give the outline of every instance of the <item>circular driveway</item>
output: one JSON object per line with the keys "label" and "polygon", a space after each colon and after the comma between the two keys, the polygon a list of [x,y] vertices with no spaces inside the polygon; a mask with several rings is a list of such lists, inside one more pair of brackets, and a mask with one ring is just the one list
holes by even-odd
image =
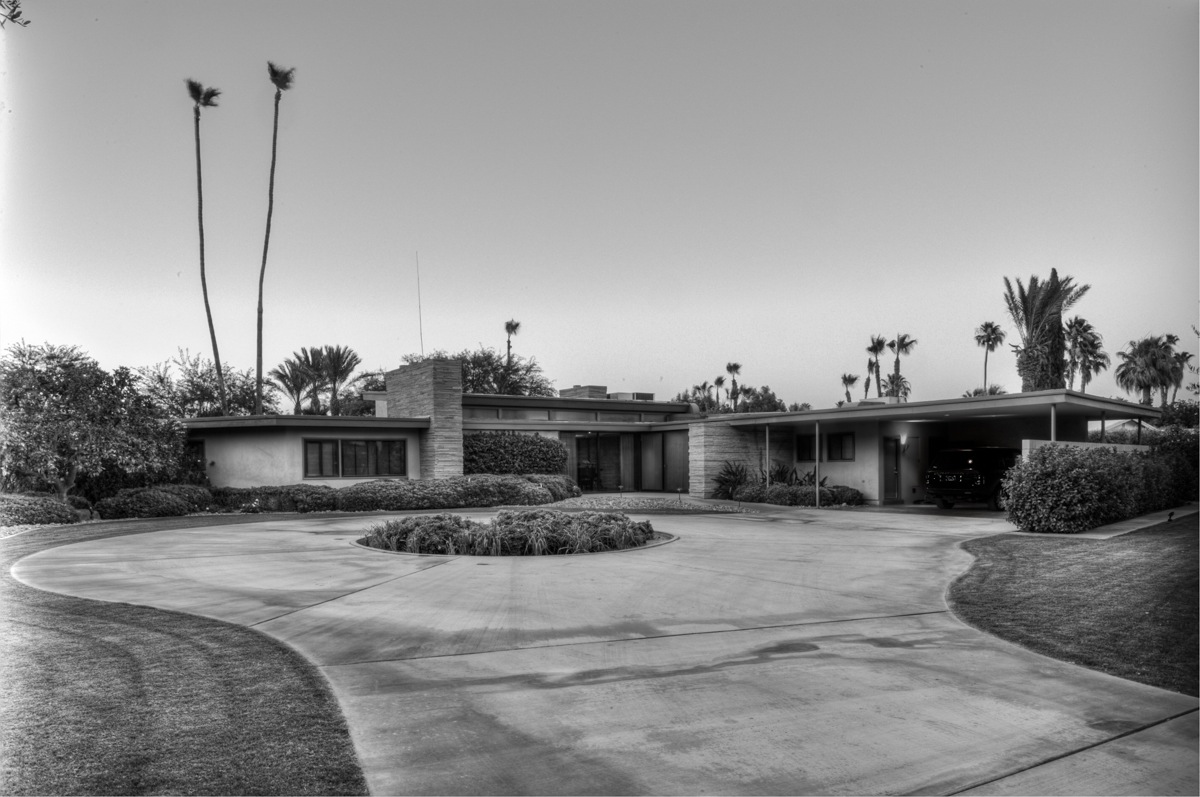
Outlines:
{"label": "circular driveway", "polygon": [[637,516],[680,539],[652,549],[573,557],[505,558],[395,555],[358,548],[351,542],[378,517],[298,519],[117,537],[51,549],[20,560],[12,573],[32,586],[72,595],[191,612],[255,628],[296,648],[325,673],[343,709],[373,793],[681,794],[944,793],[1196,793],[1196,699],[1050,660],[976,631],[950,615],[943,598],[947,585],[972,562],[956,545],[967,538],[1013,530],[1003,519],[782,509],[755,515]]}

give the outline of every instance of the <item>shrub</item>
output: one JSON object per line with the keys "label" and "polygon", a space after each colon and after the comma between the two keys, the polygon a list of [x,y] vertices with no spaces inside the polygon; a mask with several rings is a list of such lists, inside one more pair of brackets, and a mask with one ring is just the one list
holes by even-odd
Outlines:
{"label": "shrub", "polygon": [[[554,483],[556,492],[566,497],[569,493],[578,494],[578,488],[567,477],[542,477],[546,482],[520,476],[480,474],[442,479],[412,481],[394,480],[377,480],[356,484],[337,491],[337,507],[344,511],[386,511],[486,507],[505,505],[536,505],[550,503],[556,499],[549,486]],[[554,478],[562,479],[558,482],[548,481]]]}
{"label": "shrub", "polygon": [[78,522],[79,517],[75,510],[55,498],[38,496],[0,495],[0,526],[67,524]]}
{"label": "shrub", "polygon": [[480,524],[455,515],[443,514],[395,519],[373,526],[359,542],[370,547],[414,553],[457,555],[553,555],[624,549],[643,545],[653,539],[653,530],[648,522],[634,522],[621,513],[585,512],[575,514],[552,510],[501,511],[491,524]]}
{"label": "shrub", "polygon": [[[736,493],[736,500],[752,503],[764,503],[788,506],[816,506],[816,497],[813,484],[772,484],[768,486],[762,482],[741,487]],[[861,505],[863,501],[862,493],[854,488],[843,486],[822,487],[820,489],[820,502],[823,507],[843,504],[854,505]]]}
{"label": "shrub", "polygon": [[581,496],[582,492],[574,480],[567,476],[563,475],[535,474],[522,474],[526,480],[545,487],[550,493],[554,502]]}
{"label": "shrub", "polygon": [[247,488],[216,487],[211,491],[216,505],[225,511],[252,513],[261,512],[310,512],[333,511],[337,508],[337,490],[324,485],[303,484],[278,486],[263,486]]}
{"label": "shrub", "polygon": [[172,494],[182,499],[188,504],[189,512],[203,512],[211,510],[214,505],[214,499],[212,493],[205,487],[188,484],[167,484],[155,486],[155,489]]}
{"label": "shrub", "polygon": [[1077,533],[1143,514],[1176,506],[1188,500],[1195,490],[1195,470],[1189,471],[1186,454],[1167,445],[1148,454],[1140,452],[1119,452],[1106,448],[1081,448],[1070,446],[1044,446],[1033,451],[1029,457],[1010,470],[1004,481],[1008,519],[1024,531],[1040,533]]}
{"label": "shrub", "polygon": [[568,456],[567,448],[559,441],[537,435],[530,435],[501,432],[482,432],[463,436],[463,472],[468,475],[481,474],[563,474]]}
{"label": "shrub", "polygon": [[95,510],[102,519],[142,518],[182,516],[188,514],[191,509],[186,499],[165,490],[151,487],[120,490],[116,495],[102,500],[96,503]]}
{"label": "shrub", "polygon": [[713,497],[720,499],[734,499],[738,489],[749,483],[750,479],[748,470],[745,464],[740,462],[734,462],[726,460],[714,480],[716,486],[713,492]]}

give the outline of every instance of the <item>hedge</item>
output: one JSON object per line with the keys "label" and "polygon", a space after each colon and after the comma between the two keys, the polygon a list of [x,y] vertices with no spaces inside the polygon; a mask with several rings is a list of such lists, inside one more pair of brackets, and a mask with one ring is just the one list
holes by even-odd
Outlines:
{"label": "hedge", "polygon": [[0,526],[70,524],[78,522],[79,517],[76,511],[56,498],[36,496],[10,495],[0,495]]}
{"label": "hedge", "polygon": [[[768,486],[763,482],[738,487],[733,494],[734,500],[752,503],[765,503],[789,506],[815,506],[816,498],[813,485],[783,484],[772,484]],[[827,487],[820,487],[820,506],[851,505],[860,505],[864,503],[862,492],[848,486],[835,485]]]}
{"label": "hedge", "polygon": [[1144,514],[1175,507],[1194,497],[1196,473],[1182,452],[1169,449],[1150,453],[1117,451],[1107,448],[1084,448],[1072,446],[1042,446],[1010,470],[1004,479],[1005,503],[1008,520],[1028,533],[1077,533]]}
{"label": "hedge", "polygon": [[541,436],[500,432],[482,432],[463,435],[463,472],[468,475],[483,474],[561,474],[565,471],[568,454],[566,447],[559,441]]}
{"label": "hedge", "polygon": [[501,511],[492,523],[484,524],[451,514],[409,517],[389,520],[371,527],[359,543],[384,550],[447,555],[490,555],[494,556],[555,555],[618,550],[644,545],[653,539],[653,529],[648,522],[635,523],[623,514],[598,512],[567,513],[553,510]]}
{"label": "hedge", "polygon": [[220,487],[212,490],[213,497],[218,510],[248,513],[269,512],[310,512],[333,511],[337,509],[337,490],[324,485],[304,484],[243,488]]}

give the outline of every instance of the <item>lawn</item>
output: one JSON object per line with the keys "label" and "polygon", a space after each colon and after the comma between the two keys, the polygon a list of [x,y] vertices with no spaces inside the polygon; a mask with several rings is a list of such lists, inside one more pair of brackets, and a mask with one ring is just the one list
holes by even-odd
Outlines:
{"label": "lawn", "polygon": [[341,712],[321,673],[291,649],[250,629],[198,617],[125,604],[96,602],[49,593],[27,587],[10,576],[14,561],[42,549],[84,540],[163,529],[264,520],[270,516],[208,517],[106,523],[44,529],[0,540],[0,750],[0,794],[367,794],[366,785]]}
{"label": "lawn", "polygon": [[1198,543],[1200,516],[1196,515],[1104,541],[1064,536],[1031,536],[1007,534],[968,541],[962,547],[976,557],[974,565],[949,588],[948,597],[953,612],[971,625],[1043,654],[1132,680],[1195,696],[1198,692]]}

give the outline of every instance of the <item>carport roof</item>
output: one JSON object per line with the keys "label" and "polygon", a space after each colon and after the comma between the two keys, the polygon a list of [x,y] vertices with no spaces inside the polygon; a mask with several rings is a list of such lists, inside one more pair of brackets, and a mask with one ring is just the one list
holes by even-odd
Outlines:
{"label": "carport roof", "polygon": [[1024,393],[929,401],[885,404],[869,401],[839,408],[781,413],[760,413],[737,415],[710,416],[706,421],[719,420],[734,426],[795,425],[819,421],[896,421],[923,422],[1026,417],[1043,417],[1053,411],[1059,418],[1084,417],[1090,420],[1133,420],[1158,421],[1160,411],[1150,406],[1059,389]]}

